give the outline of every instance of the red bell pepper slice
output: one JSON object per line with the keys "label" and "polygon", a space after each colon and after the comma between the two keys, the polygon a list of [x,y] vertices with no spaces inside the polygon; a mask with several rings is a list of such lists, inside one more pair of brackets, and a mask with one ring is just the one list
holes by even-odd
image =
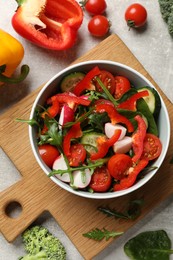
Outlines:
{"label": "red bell pepper slice", "polygon": [[73,46],[75,42],[77,34],[77,31],[82,23],[83,19],[83,12],[79,4],[74,0],[41,0],[43,1],[35,0],[36,1],[28,0],[16,0],[19,6],[16,12],[12,18],[12,23],[13,27],[20,35],[33,43],[45,48],[55,50],[64,50],[69,48]]}
{"label": "red bell pepper slice", "polygon": [[118,105],[118,108],[126,109],[134,111],[136,111],[136,101],[141,98],[144,97],[148,96],[149,94],[147,90],[143,90],[145,91],[138,92],[136,93],[126,100]]}
{"label": "red bell pepper slice", "polygon": [[107,112],[108,115],[110,119],[112,124],[115,124],[120,123],[125,124],[128,130],[128,132],[133,132],[134,130],[133,124],[128,119],[117,112],[116,108],[109,104],[96,104],[95,108],[96,112],[101,112],[99,113]]}
{"label": "red bell pepper slice", "polygon": [[70,148],[71,140],[74,138],[78,138],[82,136],[82,131],[80,125],[80,123],[77,123],[73,125],[65,136],[63,142],[63,149],[64,153],[66,156],[70,156],[71,152],[70,154]]}
{"label": "red bell pepper slice", "polygon": [[132,136],[132,146],[134,153],[134,157],[133,155],[132,159],[133,162],[137,162],[140,158],[143,152],[143,145],[146,134],[147,127],[145,122],[141,116],[137,115],[134,119],[137,121],[138,125],[138,127],[134,134]]}
{"label": "red bell pepper slice", "polygon": [[52,96],[50,99],[52,105],[46,110],[48,111],[44,111],[41,116],[43,118],[45,118],[45,115],[47,115],[52,118],[53,118],[59,113],[60,109],[59,102],[56,98],[55,96]]}
{"label": "red bell pepper slice", "polygon": [[95,67],[87,73],[83,79],[74,87],[73,92],[76,96],[80,96],[80,95],[82,92],[83,91],[87,89],[90,89],[91,88],[90,83],[91,85],[91,80],[96,76],[100,74],[100,70],[97,66]]}
{"label": "red bell pepper slice", "polygon": [[107,153],[110,147],[113,146],[116,141],[118,141],[119,138],[121,134],[121,130],[115,130],[115,132],[113,136],[109,139],[106,140],[105,138],[101,137],[97,139],[98,147],[98,152],[96,153],[91,154],[90,159],[93,160],[97,160],[104,157]]}
{"label": "red bell pepper slice", "polygon": [[115,184],[113,188],[115,190],[113,191],[118,191],[126,189],[132,186],[135,182],[138,175],[147,165],[149,161],[145,159],[141,159],[143,160],[140,160],[136,166],[132,167],[130,167],[127,173],[127,177],[124,178],[120,180],[120,183]]}
{"label": "red bell pepper slice", "polygon": [[[60,103],[66,103],[70,106],[68,107],[73,107],[75,103],[76,104],[85,106],[89,106],[91,102],[90,100],[80,97],[78,97],[69,93],[64,92],[66,93],[61,93],[57,94],[54,96],[52,97],[55,99]],[[51,101],[51,99],[50,99],[46,102],[50,103]]]}

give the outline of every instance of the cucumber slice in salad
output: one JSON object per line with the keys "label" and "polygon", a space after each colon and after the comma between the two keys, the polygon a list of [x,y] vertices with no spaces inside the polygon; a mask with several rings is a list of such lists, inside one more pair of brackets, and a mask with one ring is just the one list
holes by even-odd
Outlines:
{"label": "cucumber slice in salad", "polygon": [[62,92],[69,92],[73,90],[73,89],[77,84],[79,82],[84,78],[85,74],[81,72],[75,72],[71,73],[64,77],[61,82],[60,87]]}
{"label": "cucumber slice in salad", "polygon": [[99,137],[103,137],[107,138],[106,137],[104,134],[93,132],[91,132],[86,134],[82,137],[81,142],[85,147],[85,148],[89,154],[97,152],[97,138]]}
{"label": "cucumber slice in salad", "polygon": [[147,104],[151,112],[155,118],[157,118],[161,108],[161,101],[159,95],[156,90],[148,86],[145,87],[144,87],[137,89],[138,92],[142,91],[147,90],[149,94],[149,96],[145,97],[143,97],[143,98]]}

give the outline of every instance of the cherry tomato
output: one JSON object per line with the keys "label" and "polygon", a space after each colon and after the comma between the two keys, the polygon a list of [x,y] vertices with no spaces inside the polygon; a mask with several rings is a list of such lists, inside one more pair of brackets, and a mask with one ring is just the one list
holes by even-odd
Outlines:
{"label": "cherry tomato", "polygon": [[145,7],[138,3],[135,3],[131,5],[126,9],[125,14],[125,19],[127,23],[128,26],[131,27],[137,27],[135,28],[143,26],[146,23],[147,19],[147,12],[145,8]]}
{"label": "cherry tomato", "polygon": [[106,1],[104,0],[87,0],[85,6],[86,11],[91,14],[94,15],[102,14],[106,9],[107,7]]}
{"label": "cherry tomato", "polygon": [[120,180],[126,177],[126,173],[128,169],[132,166],[132,161],[131,157],[125,154],[115,154],[109,159],[108,164],[108,169],[112,177],[116,179],[116,180]]}
{"label": "cherry tomato", "polygon": [[117,99],[121,98],[124,93],[128,91],[131,87],[130,82],[126,77],[120,76],[115,76],[115,93],[114,95],[116,99]]}
{"label": "cherry tomato", "polygon": [[[99,77],[105,86],[109,91],[112,95],[114,93],[115,89],[115,80],[113,75],[109,72],[105,70],[101,70],[101,74],[100,72]],[[103,92],[102,88],[101,87],[97,81],[96,84],[96,90],[99,92]]]}
{"label": "cherry tomato", "polygon": [[103,166],[100,168],[96,168],[92,176],[91,181],[89,187],[93,189],[94,191],[99,192],[105,192],[110,188],[112,180],[112,178],[107,168],[108,167]]}
{"label": "cherry tomato", "polygon": [[143,147],[143,153],[141,157],[143,159],[153,160],[160,156],[162,149],[162,145],[160,139],[156,136],[152,134],[148,133],[147,133],[144,140]]}
{"label": "cherry tomato", "polygon": [[83,163],[86,157],[86,151],[83,145],[81,144],[75,144],[70,147],[70,152],[71,154],[67,157],[70,165],[71,166],[75,167],[81,165],[79,164]]}
{"label": "cherry tomato", "polygon": [[44,144],[39,146],[38,147],[39,153],[42,159],[45,163],[47,166],[51,168],[53,164],[53,163],[58,156],[59,156],[59,152],[57,148],[56,147],[49,144]]}
{"label": "cherry tomato", "polygon": [[88,30],[92,35],[100,37],[104,36],[109,30],[110,26],[108,19],[105,16],[101,15],[97,15],[95,16],[89,21],[88,26]]}

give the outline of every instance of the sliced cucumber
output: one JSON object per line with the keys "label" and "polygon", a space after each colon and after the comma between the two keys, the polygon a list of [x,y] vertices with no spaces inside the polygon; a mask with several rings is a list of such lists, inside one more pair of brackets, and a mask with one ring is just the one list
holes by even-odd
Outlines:
{"label": "sliced cucumber", "polygon": [[105,137],[105,138],[107,137],[103,134],[94,132],[91,132],[86,134],[82,137],[81,142],[85,147],[85,148],[89,154],[97,152],[97,138],[101,137]]}
{"label": "sliced cucumber", "polygon": [[149,94],[149,96],[143,98],[147,104],[151,112],[154,116],[155,117],[157,118],[160,111],[161,106],[161,102],[160,97],[156,90],[155,89],[148,86],[144,87],[143,87],[139,89],[138,88],[138,92],[142,91],[147,90]]}
{"label": "sliced cucumber", "polygon": [[85,74],[81,72],[75,72],[71,73],[63,78],[61,82],[60,87],[62,92],[67,92],[72,91],[72,90],[76,85],[76,84],[84,78]]}

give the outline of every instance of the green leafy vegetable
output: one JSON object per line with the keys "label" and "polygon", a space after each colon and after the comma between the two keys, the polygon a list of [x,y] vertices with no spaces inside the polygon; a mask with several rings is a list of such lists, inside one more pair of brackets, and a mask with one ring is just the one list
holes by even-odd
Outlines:
{"label": "green leafy vegetable", "polygon": [[173,0],[158,0],[160,7],[160,11],[163,19],[164,19],[168,26],[168,30],[171,36],[173,36]]}
{"label": "green leafy vegetable", "polygon": [[139,234],[135,237],[129,240],[124,246],[124,250],[126,254],[130,259],[135,260],[169,260],[169,254],[173,254],[173,250],[171,250],[171,242],[167,234],[164,230],[159,230],[157,231],[149,231],[143,232]]}
{"label": "green leafy vegetable", "polygon": [[83,236],[94,240],[99,241],[103,240],[105,237],[106,241],[110,239],[111,237],[114,238],[118,236],[123,234],[123,232],[108,231],[107,229],[103,228],[102,230],[97,228],[95,229],[94,229],[89,232],[83,234]]}
{"label": "green leafy vegetable", "polygon": [[137,200],[134,200],[130,202],[128,208],[124,212],[120,212],[113,209],[111,209],[107,207],[98,207],[98,210],[105,214],[109,217],[113,217],[123,219],[129,219],[133,220],[137,218],[141,213],[141,206],[142,206],[144,201],[141,199]]}

